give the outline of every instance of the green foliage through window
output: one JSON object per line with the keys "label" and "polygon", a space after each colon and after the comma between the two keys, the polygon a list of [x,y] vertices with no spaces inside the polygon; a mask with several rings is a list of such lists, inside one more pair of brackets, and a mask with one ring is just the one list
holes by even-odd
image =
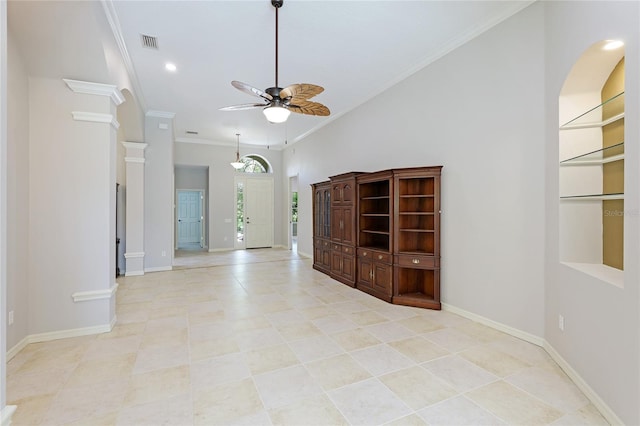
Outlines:
{"label": "green foliage through window", "polygon": [[241,172],[248,173],[269,173],[269,165],[266,160],[259,156],[255,155],[248,155],[241,158],[240,161],[244,163],[244,167],[238,170]]}

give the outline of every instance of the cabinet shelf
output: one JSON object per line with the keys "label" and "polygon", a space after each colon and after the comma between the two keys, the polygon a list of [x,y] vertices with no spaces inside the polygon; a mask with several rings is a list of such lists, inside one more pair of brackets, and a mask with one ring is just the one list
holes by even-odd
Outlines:
{"label": "cabinet shelf", "polygon": [[[560,130],[568,130],[592,128],[602,127],[624,118],[624,92],[622,92],[610,98],[599,105],[578,116],[564,124],[560,126]],[[603,120],[603,112],[605,109],[609,111],[620,111],[619,113],[612,115],[608,118]]]}
{"label": "cabinet shelf", "polygon": [[566,166],[596,165],[619,161],[624,159],[624,142],[622,142],[611,146],[593,151],[574,157],[561,161],[559,165]]}
{"label": "cabinet shelf", "polygon": [[427,216],[431,215],[431,216],[435,214],[435,212],[431,211],[430,212],[418,211],[403,211],[399,212],[399,215],[412,216]]}
{"label": "cabinet shelf", "polygon": [[399,198],[432,198],[435,196],[432,194],[422,194],[418,195],[399,195]]}
{"label": "cabinet shelf", "polygon": [[389,199],[389,198],[388,194],[387,196],[371,196],[361,197],[361,200],[380,200]]}
{"label": "cabinet shelf", "polygon": [[624,200],[624,193],[614,193],[612,194],[588,194],[584,195],[562,196],[561,195],[560,200],[577,200],[575,201],[583,200],[587,201],[592,200]]}
{"label": "cabinet shelf", "polygon": [[432,229],[426,229],[408,228],[400,228],[399,231],[404,232],[412,232],[425,233],[429,233],[436,232]]}
{"label": "cabinet shelf", "polygon": [[361,213],[361,216],[366,217],[389,217],[389,214],[387,213]]}
{"label": "cabinet shelf", "polygon": [[387,235],[391,234],[387,231],[371,230],[364,229],[361,229],[361,232],[371,234]]}

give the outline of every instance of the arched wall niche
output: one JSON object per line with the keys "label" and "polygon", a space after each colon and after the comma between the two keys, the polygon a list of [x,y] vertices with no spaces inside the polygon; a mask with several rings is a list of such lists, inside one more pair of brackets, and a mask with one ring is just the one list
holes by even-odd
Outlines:
{"label": "arched wall niche", "polygon": [[624,229],[624,47],[606,50],[610,40],[603,40],[592,45],[578,59],[568,75],[559,96],[559,129],[560,261],[575,268],[604,279],[616,285],[623,286]]}

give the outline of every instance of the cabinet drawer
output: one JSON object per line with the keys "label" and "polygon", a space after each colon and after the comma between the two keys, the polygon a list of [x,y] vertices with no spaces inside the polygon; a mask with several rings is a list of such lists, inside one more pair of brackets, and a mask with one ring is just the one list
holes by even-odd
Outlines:
{"label": "cabinet drawer", "polygon": [[395,255],[395,263],[399,266],[405,267],[422,268],[439,268],[439,262],[435,258],[430,256],[410,255]]}
{"label": "cabinet drawer", "polygon": [[353,255],[354,253],[354,247],[348,246],[343,246],[343,250],[342,248],[343,253],[350,255]]}
{"label": "cabinet drawer", "polygon": [[359,248],[357,251],[357,256],[359,257],[371,259],[373,261],[390,264],[392,263],[392,258],[391,254],[368,249]]}

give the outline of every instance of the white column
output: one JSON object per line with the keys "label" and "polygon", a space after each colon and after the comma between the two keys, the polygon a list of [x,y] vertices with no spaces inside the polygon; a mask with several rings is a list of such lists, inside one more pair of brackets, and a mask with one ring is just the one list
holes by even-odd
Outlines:
{"label": "white column", "polygon": [[124,255],[126,260],[126,265],[125,276],[140,275],[144,275],[144,166],[145,160],[144,155],[144,151],[147,146],[147,143],[126,142],[122,142],[126,149],[125,161],[126,165],[126,235],[125,239],[126,245],[126,251]]}

